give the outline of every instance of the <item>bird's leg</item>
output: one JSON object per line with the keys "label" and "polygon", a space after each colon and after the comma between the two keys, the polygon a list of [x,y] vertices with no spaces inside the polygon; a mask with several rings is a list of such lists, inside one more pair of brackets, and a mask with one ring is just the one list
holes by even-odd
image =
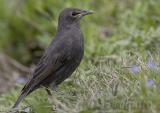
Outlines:
{"label": "bird's leg", "polygon": [[54,109],[55,111],[57,106],[65,110],[69,109],[65,106],[67,105],[65,105],[55,98],[55,95],[54,97],[50,90],[46,88],[46,90],[49,96],[49,101],[54,104],[55,104],[55,105]]}
{"label": "bird's leg", "polygon": [[[46,87],[46,91],[47,93],[49,98],[48,98],[50,103],[55,103],[51,100],[54,100],[52,98],[52,94],[50,90],[47,88]],[[56,110],[56,106],[54,106],[53,109]]]}
{"label": "bird's leg", "polygon": [[46,89],[47,93],[49,96],[53,96],[52,95],[51,91],[47,88]]}

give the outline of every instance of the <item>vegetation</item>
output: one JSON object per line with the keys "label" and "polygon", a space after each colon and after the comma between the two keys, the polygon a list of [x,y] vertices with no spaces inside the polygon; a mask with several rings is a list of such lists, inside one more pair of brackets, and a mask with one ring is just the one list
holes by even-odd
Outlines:
{"label": "vegetation", "polygon": [[[158,113],[160,110],[159,105],[160,107],[160,75],[159,77],[160,69],[160,55],[159,51],[160,45],[160,0],[88,0],[79,1],[73,0],[68,1],[42,0],[0,0],[0,49],[4,53],[10,56],[28,67],[35,64],[42,54],[44,49],[48,46],[50,42],[53,38],[56,31],[58,15],[61,10],[66,7],[76,7],[85,9],[94,10],[95,14],[91,16],[85,17],[81,23],[81,27],[85,37],[85,56],[80,66],[74,74],[70,78],[60,85],[57,91],[53,91],[54,96],[67,107],[65,109],[58,106],[53,107],[57,103],[52,104],[48,99],[46,92],[44,90],[40,89],[28,96],[22,104],[22,108],[30,105],[30,112],[26,107],[25,111],[30,113],[109,113],[116,113],[114,112],[123,113]],[[4,111],[5,112],[9,110],[15,101],[23,85],[19,85],[17,84],[15,88],[5,93],[0,95],[0,112]]]}

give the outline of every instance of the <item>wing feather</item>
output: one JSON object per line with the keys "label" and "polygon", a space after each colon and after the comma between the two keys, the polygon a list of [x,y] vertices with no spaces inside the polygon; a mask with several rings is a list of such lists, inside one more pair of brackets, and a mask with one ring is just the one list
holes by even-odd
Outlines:
{"label": "wing feather", "polygon": [[[66,62],[68,58],[67,55],[68,57],[67,52],[66,54],[64,50],[62,50],[58,52],[57,53],[56,47],[54,50],[52,47],[52,51],[49,51],[52,53],[48,54],[47,55],[47,51],[44,55],[40,60],[40,61],[37,66],[34,72],[33,73],[32,79],[31,77],[30,80],[26,84],[22,90],[22,91],[30,89],[31,90],[32,90],[37,86],[39,85],[40,86],[42,81],[47,78],[47,77],[53,73],[62,66],[63,66],[65,62]],[[54,53],[56,54],[53,54]]]}

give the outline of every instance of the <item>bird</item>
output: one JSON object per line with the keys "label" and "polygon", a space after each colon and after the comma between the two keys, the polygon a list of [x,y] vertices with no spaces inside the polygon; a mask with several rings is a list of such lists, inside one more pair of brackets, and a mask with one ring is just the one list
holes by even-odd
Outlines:
{"label": "bird", "polygon": [[42,56],[37,64],[35,69],[33,72],[31,77],[22,89],[19,96],[17,100],[12,108],[17,108],[19,105],[24,99],[27,96],[32,92],[41,87],[45,87],[48,94],[51,95],[50,89],[54,90],[56,87],[66,79],[71,76],[73,72],[74,72],[81,62],[82,59],[84,55],[84,37],[82,32],[80,28],[80,20],[85,16],[93,13],[93,11],[85,10],[77,8],[65,8],[60,12],[58,20],[58,27],[55,36],[50,44]]}

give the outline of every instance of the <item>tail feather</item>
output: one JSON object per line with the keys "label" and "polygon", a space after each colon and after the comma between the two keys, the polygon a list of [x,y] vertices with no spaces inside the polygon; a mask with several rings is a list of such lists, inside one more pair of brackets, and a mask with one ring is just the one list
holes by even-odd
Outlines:
{"label": "tail feather", "polygon": [[28,92],[21,92],[21,93],[17,100],[12,108],[17,108],[20,102],[24,100],[23,99],[28,95]]}
{"label": "tail feather", "polygon": [[38,88],[39,87],[35,87],[35,85],[30,85],[30,83],[33,83],[31,81],[27,83],[22,90],[20,95],[12,108],[15,109],[13,108],[17,108],[21,101],[23,101],[24,98],[34,90]]}
{"label": "tail feather", "polygon": [[21,93],[17,100],[12,108],[17,108],[20,102],[24,100],[23,99],[31,92],[32,87],[27,88],[27,87],[23,89],[22,89]]}

